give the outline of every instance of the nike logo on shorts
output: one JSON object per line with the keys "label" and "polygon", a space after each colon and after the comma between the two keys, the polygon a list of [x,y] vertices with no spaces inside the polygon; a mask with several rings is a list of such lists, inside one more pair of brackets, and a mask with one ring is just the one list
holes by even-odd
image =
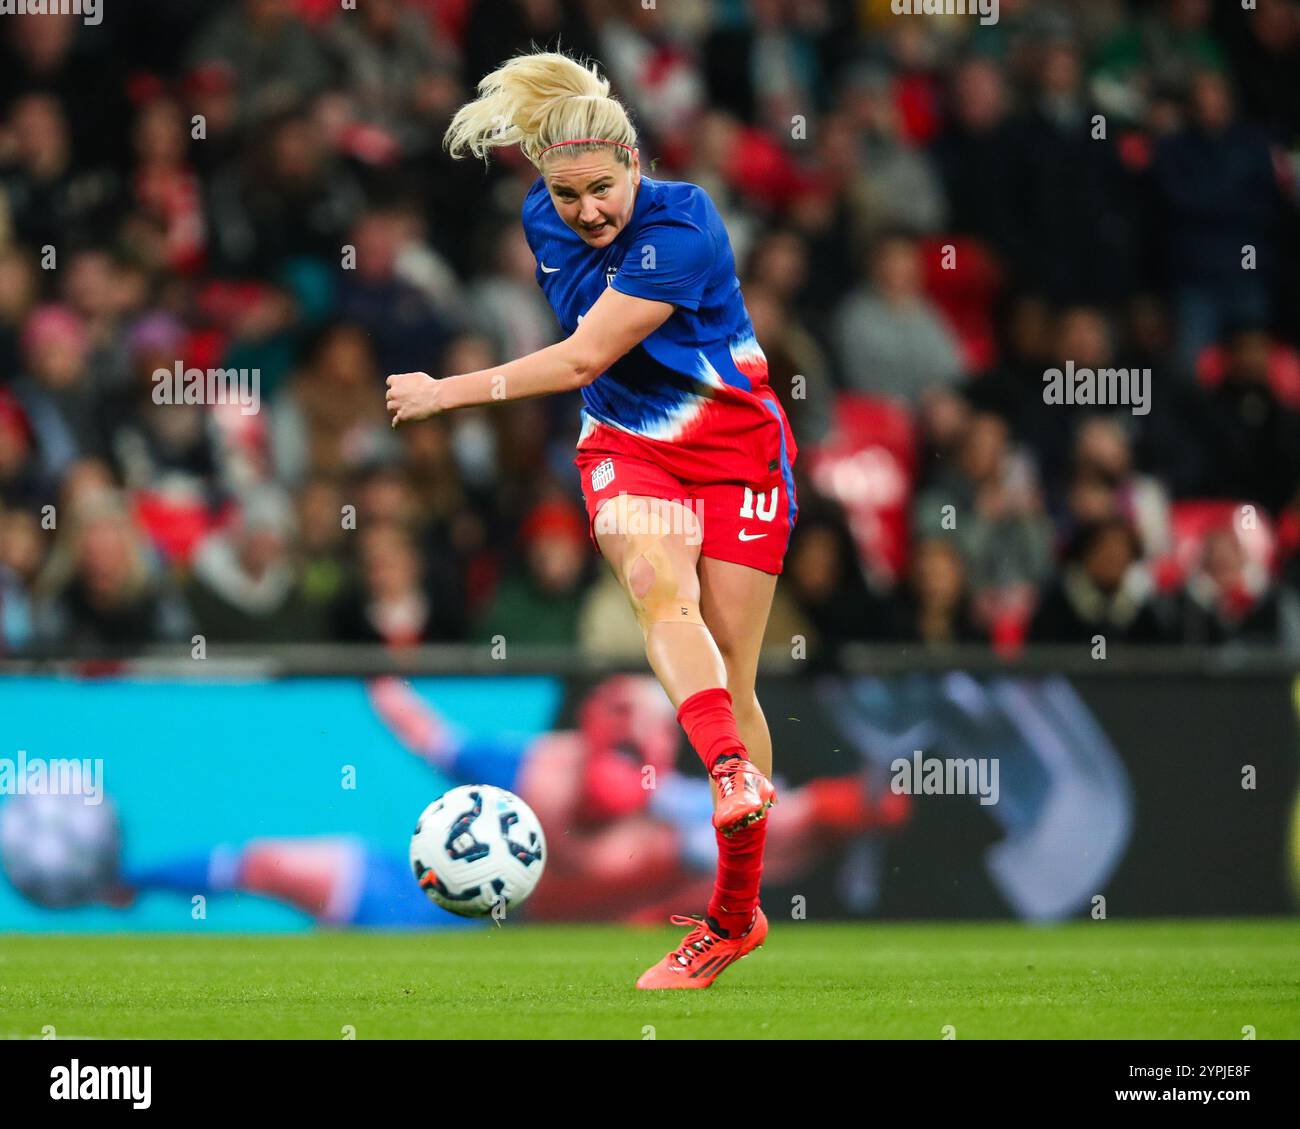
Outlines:
{"label": "nike logo on shorts", "polygon": [[767,536],[766,533],[755,534],[751,535],[747,534],[745,530],[742,529],[738,534],[738,538],[742,541],[750,541]]}
{"label": "nike logo on shorts", "polygon": [[557,272],[563,268],[552,268],[548,267],[544,264],[540,264],[540,267],[543,273],[553,273]]}

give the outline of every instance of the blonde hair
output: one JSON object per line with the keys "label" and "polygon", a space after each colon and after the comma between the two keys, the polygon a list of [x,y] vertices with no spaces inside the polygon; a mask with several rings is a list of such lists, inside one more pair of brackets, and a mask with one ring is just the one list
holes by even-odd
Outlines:
{"label": "blonde hair", "polygon": [[129,560],[128,574],[122,590],[128,599],[135,599],[152,583],[148,548],[143,536],[133,522],[122,495],[110,488],[99,488],[92,491],[74,504],[71,520],[51,551],[50,556],[33,584],[34,594],[43,599],[55,598],[74,580],[79,570],[82,548],[93,526],[108,523],[123,535]]}
{"label": "blonde hair", "polygon": [[[600,142],[612,142],[615,156],[623,165],[631,164],[631,151],[636,145],[636,132],[623,105],[609,94],[610,82],[602,77],[594,64],[585,65],[562,53],[538,52],[514,57],[478,82],[478,98],[457,110],[442,141],[452,157],[459,158],[469,153],[486,160],[488,149],[518,144],[525,157],[539,170],[541,155],[550,146],[565,142],[565,153],[594,152],[606,147]],[[598,138],[598,143],[570,144]]]}

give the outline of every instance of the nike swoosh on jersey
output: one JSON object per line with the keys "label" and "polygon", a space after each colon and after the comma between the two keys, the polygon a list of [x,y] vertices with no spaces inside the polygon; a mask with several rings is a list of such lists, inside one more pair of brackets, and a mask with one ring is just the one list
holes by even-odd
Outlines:
{"label": "nike swoosh on jersey", "polygon": [[557,272],[563,268],[554,268],[548,267],[544,264],[540,264],[540,268],[543,273],[553,273]]}
{"label": "nike swoosh on jersey", "polygon": [[738,538],[743,541],[750,541],[767,536],[766,533],[752,535],[748,535],[745,530],[741,530],[738,534]]}

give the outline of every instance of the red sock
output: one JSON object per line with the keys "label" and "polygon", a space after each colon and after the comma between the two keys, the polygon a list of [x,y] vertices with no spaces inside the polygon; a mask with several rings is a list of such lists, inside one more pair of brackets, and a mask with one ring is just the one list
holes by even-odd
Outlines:
{"label": "red sock", "polygon": [[721,756],[733,754],[748,758],[748,753],[739,736],[734,714],[731,695],[724,687],[716,687],[699,691],[686,698],[677,712],[677,718],[707,770],[711,772]]}
{"label": "red sock", "polygon": [[[707,912],[708,917],[731,937],[738,937],[749,929],[758,900],[767,820],[762,820],[729,837],[716,833],[718,848],[718,871]],[[696,692],[683,702],[677,715],[693,747],[710,772],[721,757],[732,754],[748,759],[748,753],[738,734],[731,696],[725,688],[717,687]]]}
{"label": "red sock", "polygon": [[759,897],[767,822],[766,818],[736,833],[730,839],[717,831],[718,857],[718,871],[707,912],[709,917],[732,938],[740,937],[749,929]]}

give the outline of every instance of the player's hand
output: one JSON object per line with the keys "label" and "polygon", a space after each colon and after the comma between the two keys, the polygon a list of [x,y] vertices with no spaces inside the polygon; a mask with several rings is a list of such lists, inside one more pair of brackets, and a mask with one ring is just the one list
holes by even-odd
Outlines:
{"label": "player's hand", "polygon": [[396,428],[399,424],[427,419],[445,409],[439,391],[439,381],[422,372],[390,375],[387,379],[386,407],[392,417],[392,427]]}

